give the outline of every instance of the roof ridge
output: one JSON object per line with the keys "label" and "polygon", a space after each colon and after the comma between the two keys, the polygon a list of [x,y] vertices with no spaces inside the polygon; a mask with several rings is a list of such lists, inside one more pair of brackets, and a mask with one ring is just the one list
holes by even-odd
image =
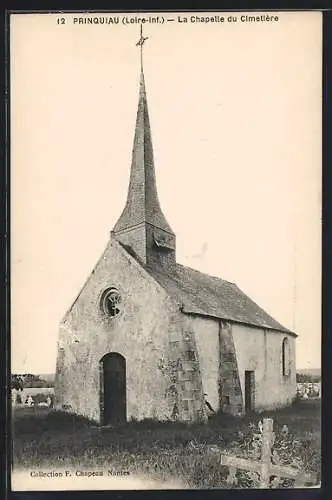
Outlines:
{"label": "roof ridge", "polygon": [[[176,262],[175,272],[173,272],[160,266],[143,265],[141,262],[137,261],[166,291],[169,295],[175,297],[177,301],[182,303],[189,314],[197,314],[205,316],[227,319],[236,323],[245,324],[249,326],[272,330],[279,332],[283,332],[298,336],[294,332],[280,323],[253,300],[234,283],[207,274]],[[213,290],[206,280],[214,280]],[[234,301],[232,306],[228,303],[229,297]],[[128,248],[124,247],[124,250],[128,252]],[[207,305],[211,299],[211,304]],[[187,272],[188,278],[185,277]],[[179,273],[176,272],[178,268]]]}
{"label": "roof ridge", "polygon": [[189,269],[190,270],[198,273],[205,276],[222,281],[231,285],[237,286],[236,283],[228,281],[223,278],[216,276],[210,274],[202,271],[200,271],[189,266],[186,266],[182,264],[178,263],[175,264],[185,269]]}

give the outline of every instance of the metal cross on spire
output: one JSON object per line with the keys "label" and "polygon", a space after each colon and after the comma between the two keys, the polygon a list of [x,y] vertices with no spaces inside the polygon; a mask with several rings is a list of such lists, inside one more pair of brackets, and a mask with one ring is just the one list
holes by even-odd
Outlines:
{"label": "metal cross on spire", "polygon": [[143,71],[143,46],[144,42],[149,38],[143,36],[142,23],[140,26],[140,38],[138,42],[137,41],[136,46],[140,46],[140,57],[141,71]]}

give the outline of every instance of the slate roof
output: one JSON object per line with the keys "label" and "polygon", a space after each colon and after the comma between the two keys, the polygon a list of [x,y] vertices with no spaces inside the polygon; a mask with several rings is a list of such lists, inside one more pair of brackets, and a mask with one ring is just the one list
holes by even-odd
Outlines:
{"label": "slate roof", "polygon": [[175,271],[167,272],[161,268],[151,267],[147,268],[148,271],[163,288],[173,297],[183,304],[183,312],[206,316],[214,317],[248,325],[289,333],[295,336],[296,334],[283,326],[269,315],[253,301],[233,283],[203,273],[188,267],[176,263]]}
{"label": "slate roof", "polygon": [[129,186],[126,204],[123,211],[113,229],[114,233],[122,231],[135,226],[144,222],[149,223],[166,231],[173,234],[172,230],[161,209],[158,197],[155,172],[153,150],[146,92],[143,70],[141,70],[140,80],[139,101],[136,121]]}

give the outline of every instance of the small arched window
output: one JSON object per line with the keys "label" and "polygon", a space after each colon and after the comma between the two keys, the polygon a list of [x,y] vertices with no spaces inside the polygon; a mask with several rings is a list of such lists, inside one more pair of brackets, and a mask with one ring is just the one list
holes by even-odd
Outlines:
{"label": "small arched window", "polygon": [[282,342],[282,372],[283,376],[288,376],[290,373],[290,350],[288,338],[285,337]]}

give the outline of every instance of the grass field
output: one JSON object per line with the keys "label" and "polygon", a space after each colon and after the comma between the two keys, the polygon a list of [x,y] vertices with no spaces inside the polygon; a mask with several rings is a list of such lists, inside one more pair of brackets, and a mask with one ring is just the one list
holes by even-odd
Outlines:
{"label": "grass field", "polygon": [[[226,450],[240,456],[250,456],[251,443],[258,422],[264,415],[273,418],[276,436],[285,423],[290,431],[286,438],[277,443],[282,463],[296,465],[303,470],[316,473],[320,472],[320,401],[314,401],[298,401],[288,408],[264,414],[247,416],[243,418],[217,415],[204,424],[159,423],[154,421],[130,422],[118,428],[98,428],[92,423],[82,418],[42,408],[16,408],[13,415],[13,450],[14,468],[60,468],[71,467],[91,470],[110,467],[116,471],[127,471],[131,474],[142,475],[164,481],[180,479],[188,488],[224,488],[228,469],[220,466],[220,456],[209,451],[209,445],[216,445],[222,450]],[[252,487],[252,481],[246,473],[238,472],[238,487]]]}

